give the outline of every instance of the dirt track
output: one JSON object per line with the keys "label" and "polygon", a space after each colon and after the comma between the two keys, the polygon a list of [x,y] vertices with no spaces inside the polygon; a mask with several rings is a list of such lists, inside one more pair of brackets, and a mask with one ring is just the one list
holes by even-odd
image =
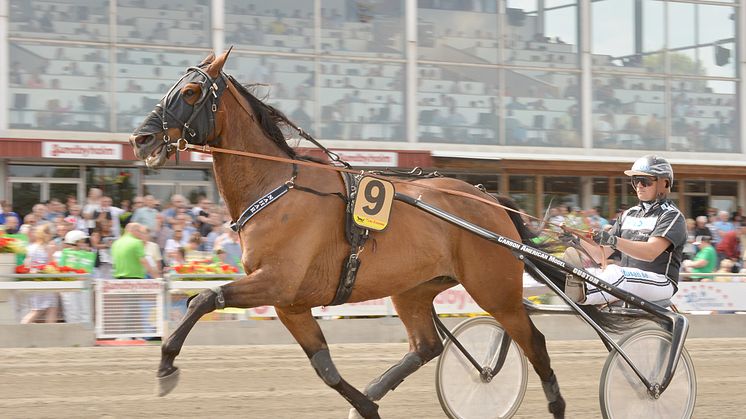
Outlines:
{"label": "dirt track", "polygon": [[[284,418],[347,418],[347,403],[318,379],[299,347],[294,345],[276,346],[186,346],[177,362],[182,371],[180,384],[172,394],[164,398],[154,397],[155,381],[154,376],[159,354],[158,346],[34,349],[0,349],[0,416],[4,418],[201,417]],[[688,339],[687,348],[694,362],[698,378],[698,397],[694,418],[741,418],[746,410],[746,373],[746,339]],[[599,418],[598,381],[606,353],[599,341],[549,341],[549,350],[564,395],[568,402],[567,418]],[[434,390],[434,361],[418,372],[382,401],[380,412],[383,418],[444,418]],[[406,350],[406,344],[332,345],[332,354],[344,378],[360,388],[399,359]],[[536,375],[531,371],[527,394],[516,418],[540,418],[549,417]]]}

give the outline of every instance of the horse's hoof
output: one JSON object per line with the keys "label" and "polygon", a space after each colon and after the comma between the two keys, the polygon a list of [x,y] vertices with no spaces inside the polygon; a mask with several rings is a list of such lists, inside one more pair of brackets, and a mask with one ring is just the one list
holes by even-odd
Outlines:
{"label": "horse's hoof", "polygon": [[355,408],[351,408],[348,415],[348,419],[364,419]]}
{"label": "horse's hoof", "polygon": [[549,412],[553,414],[554,419],[564,419],[565,413],[566,404],[563,398],[560,396],[555,402],[549,403],[548,408],[549,406]]}
{"label": "horse's hoof", "polygon": [[174,370],[168,374],[162,377],[157,377],[158,382],[157,393],[158,397],[162,397],[168,394],[177,386],[179,378],[180,373],[178,367],[174,367]]}
{"label": "horse's hoof", "polygon": [[348,419],[380,419],[380,415],[378,413],[378,405],[371,401],[371,406],[364,408],[364,412],[361,414],[355,407],[351,408],[348,415]]}

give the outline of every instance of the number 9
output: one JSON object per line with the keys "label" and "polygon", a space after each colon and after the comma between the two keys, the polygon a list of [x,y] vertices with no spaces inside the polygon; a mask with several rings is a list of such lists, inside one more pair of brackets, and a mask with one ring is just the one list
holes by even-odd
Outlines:
{"label": "number 9", "polygon": [[365,186],[364,195],[367,202],[374,205],[367,205],[362,207],[362,210],[369,215],[374,215],[380,212],[385,202],[385,188],[382,182],[376,180],[372,180]]}

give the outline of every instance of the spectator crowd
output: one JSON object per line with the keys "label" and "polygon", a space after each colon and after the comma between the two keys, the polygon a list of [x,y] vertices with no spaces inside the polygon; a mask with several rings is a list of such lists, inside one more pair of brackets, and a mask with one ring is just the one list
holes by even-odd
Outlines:
{"label": "spectator crowd", "polygon": [[[173,195],[168,202],[161,203],[151,195],[137,196],[131,201],[124,200],[117,206],[100,189],[91,188],[84,203],[71,196],[63,202],[54,198],[45,203],[38,203],[22,218],[7,201],[0,201],[0,230],[6,236],[16,238],[23,245],[16,257],[17,266],[27,269],[50,263],[82,269],[97,278],[158,278],[177,271],[187,263],[198,261],[232,266],[241,271],[241,251],[238,235],[228,227],[228,217],[223,208],[202,195],[194,205],[181,195]],[[682,271],[689,274],[682,280],[699,281],[746,281],[746,221],[740,207],[732,213],[711,208],[706,214],[687,220],[688,237]],[[548,217],[552,225],[564,225],[583,230],[609,229],[627,208],[623,206],[608,220],[602,216],[600,207],[584,210],[566,205],[549,208]],[[35,293],[29,302],[30,309],[22,321],[32,322],[44,319],[51,322],[58,318],[59,298],[54,294]],[[728,274],[719,276],[711,273]]]}
{"label": "spectator crowd", "polygon": [[[182,195],[173,195],[167,203],[161,203],[151,195],[133,197],[132,201],[123,200],[119,206],[114,206],[111,197],[104,195],[100,189],[90,188],[85,203],[79,203],[75,197],[69,196],[64,202],[54,198],[45,203],[33,205],[31,212],[22,217],[13,210],[12,204],[6,201],[0,202],[0,234],[14,238],[19,244],[16,254],[17,272],[44,273],[43,266],[79,268],[97,278],[158,278],[175,271],[181,265],[194,262],[228,265],[242,271],[240,263],[241,252],[238,235],[229,228],[223,207],[216,205],[207,197],[201,196],[196,204],[192,204]],[[34,293],[29,301],[30,311],[21,321],[28,323],[44,319],[52,323],[58,318],[59,296],[55,293]]]}

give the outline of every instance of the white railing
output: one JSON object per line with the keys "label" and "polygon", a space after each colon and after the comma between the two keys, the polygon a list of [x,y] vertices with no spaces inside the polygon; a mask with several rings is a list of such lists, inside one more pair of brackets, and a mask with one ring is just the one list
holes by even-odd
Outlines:
{"label": "white railing", "polygon": [[[138,337],[150,337],[163,336],[170,320],[178,320],[186,308],[185,304],[176,307],[172,302],[172,298],[181,293],[185,297],[198,291],[224,285],[246,275],[240,274],[169,274],[163,279],[91,279],[90,275],[72,274],[14,274],[2,276],[11,281],[0,281],[0,293],[8,293],[16,323],[23,314],[21,310],[25,296],[35,292],[62,292],[64,310],[76,312],[80,322],[94,324],[97,338]],[[700,274],[682,273],[678,292],[671,300],[682,312],[704,313],[746,311],[746,274],[730,274],[714,273]],[[313,309],[314,316],[325,318],[334,317],[392,316],[396,314],[389,297],[375,300]],[[460,285],[439,294],[434,302],[437,312],[443,314],[467,314],[483,312]],[[230,318],[241,320],[261,318],[275,318],[277,314],[271,305],[247,309],[226,309],[218,312]],[[693,282],[685,279],[692,276],[732,278],[734,282]],[[226,278],[222,280],[197,280],[204,277]],[[38,281],[22,281],[22,279],[42,279]],[[525,288],[529,295],[534,288]],[[55,278],[77,279],[62,281]],[[65,304],[66,296],[70,304]]]}
{"label": "white railing", "polygon": [[13,322],[19,322],[29,307],[26,296],[31,293],[38,292],[60,292],[60,298],[66,322],[93,324],[92,308],[92,282],[90,274],[59,273],[57,274],[3,274],[0,283],[0,292],[9,305],[9,310]]}

